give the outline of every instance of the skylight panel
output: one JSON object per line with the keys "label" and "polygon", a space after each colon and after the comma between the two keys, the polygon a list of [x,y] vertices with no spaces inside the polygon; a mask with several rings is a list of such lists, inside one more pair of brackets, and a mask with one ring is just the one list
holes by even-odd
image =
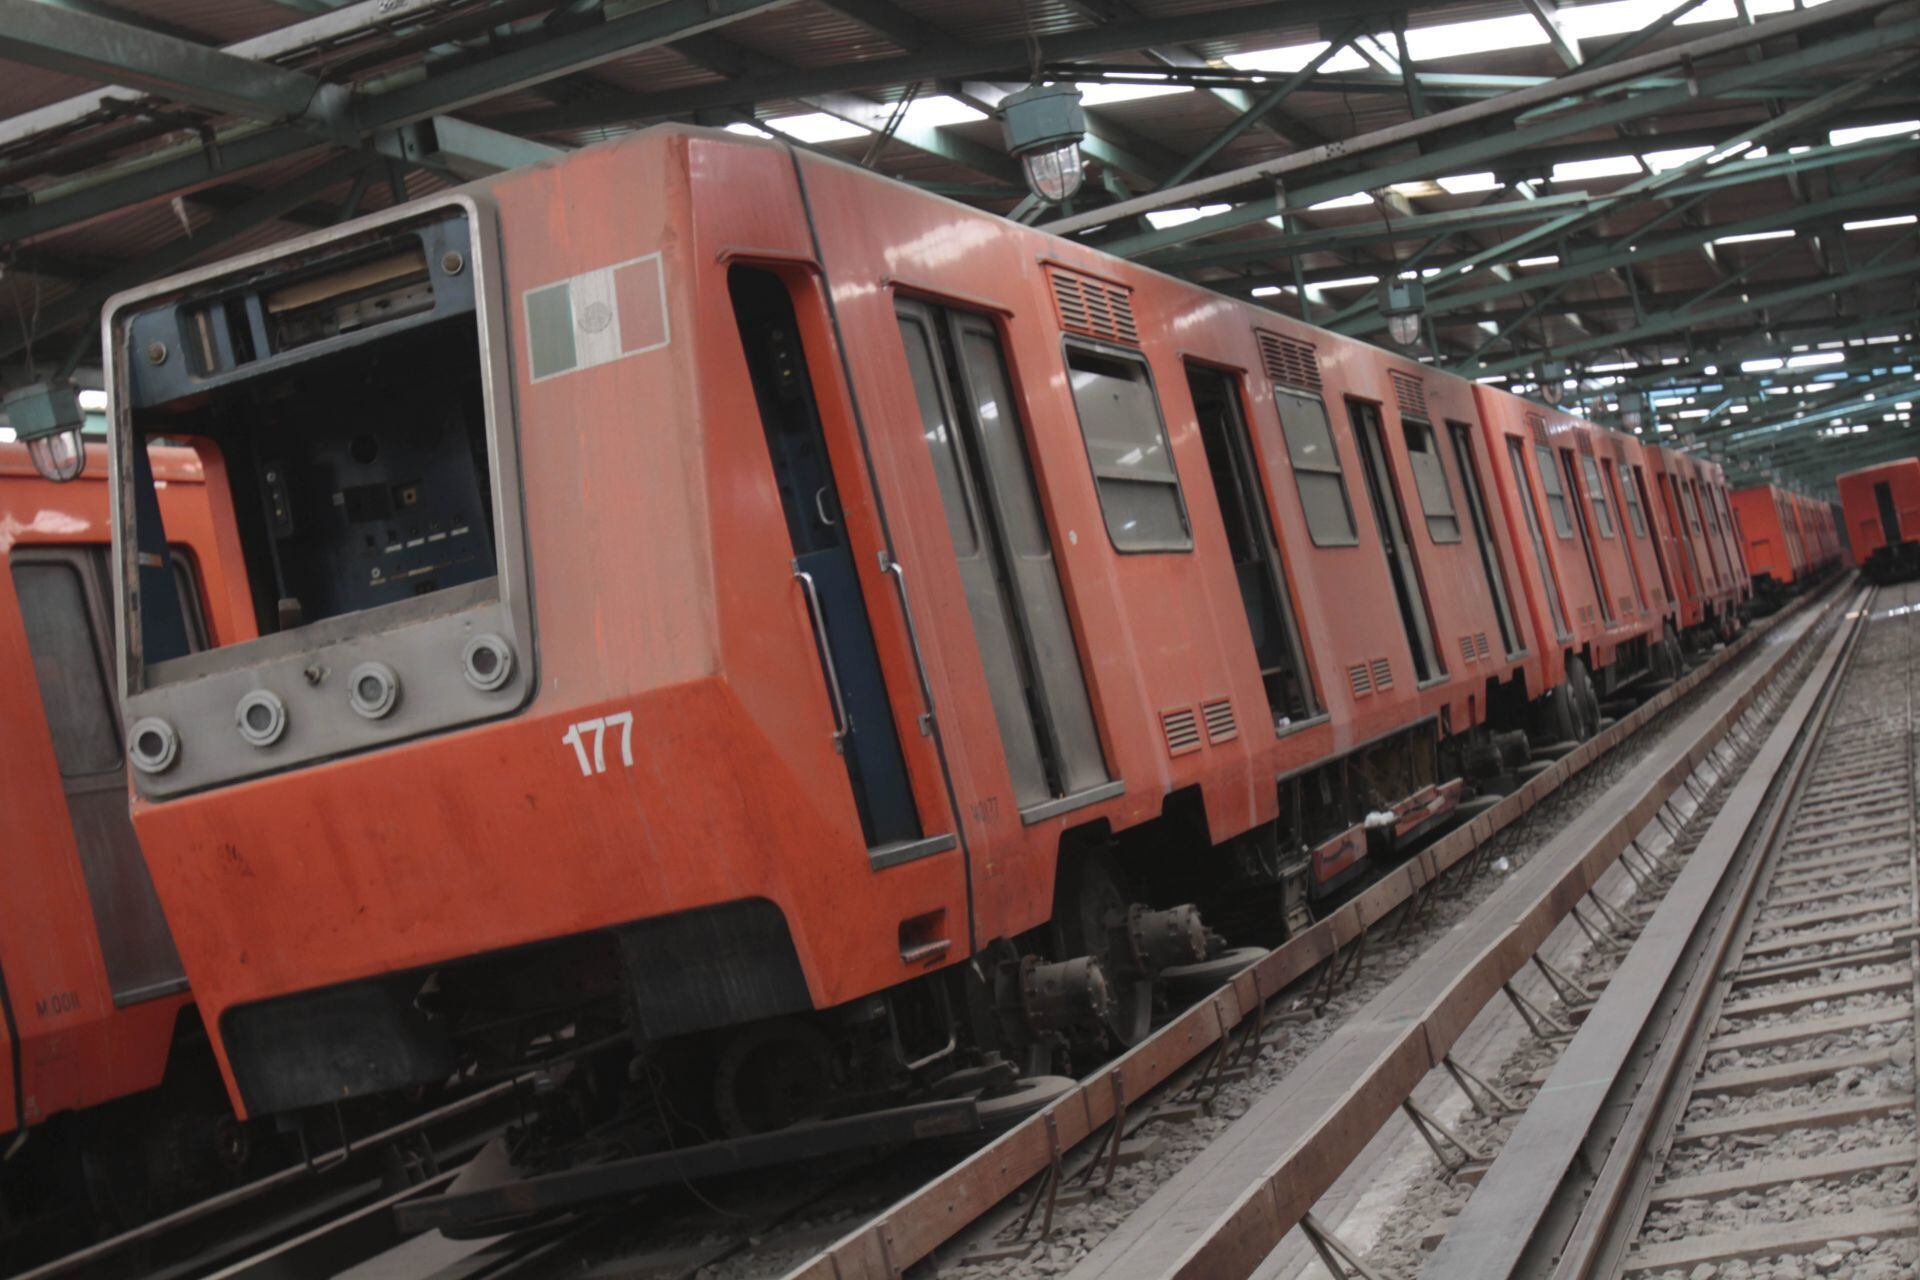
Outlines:
{"label": "skylight panel", "polygon": [[1364,191],[1339,197],[1308,206],[1309,211],[1322,211],[1365,206],[1373,203],[1373,197]]}
{"label": "skylight panel", "polygon": [[1852,127],[1833,130],[1829,134],[1829,144],[1835,146],[1842,146],[1876,138],[1908,134],[1920,131],[1920,120],[1907,120],[1896,122]]}
{"label": "skylight panel", "polygon": [[[1315,42],[1301,45],[1283,46],[1228,55],[1223,60],[1234,69],[1288,74],[1302,70],[1327,47],[1328,42]],[[1321,70],[1326,72],[1371,70],[1371,65],[1351,47],[1344,47],[1321,66]]]}
{"label": "skylight panel", "polygon": [[1436,179],[1436,184],[1449,194],[1458,195],[1489,191],[1499,189],[1503,186],[1492,172],[1478,172],[1458,175],[1443,176]]}
{"label": "skylight panel", "polygon": [[872,131],[821,111],[800,115],[771,119],[764,122],[767,127],[801,142],[816,145],[868,136]]}
{"label": "skylight panel", "polygon": [[1861,220],[1843,223],[1843,229],[1847,231],[1860,231],[1891,227],[1912,225],[1920,220],[1920,215],[1908,214]]}
{"label": "skylight panel", "polygon": [[[1545,32],[1531,15],[1519,15],[1408,29],[1405,35],[1408,56],[1414,63],[1544,45],[1549,42]],[[1390,36],[1382,41],[1389,47],[1394,47]]]}
{"label": "skylight panel", "polygon": [[1711,147],[1699,146],[1656,151],[1645,153],[1642,158],[1649,169],[1657,173],[1676,168],[1707,155],[1712,151]]}
{"label": "skylight panel", "polygon": [[1144,80],[1138,83],[1100,82],[1078,82],[1075,87],[1081,92],[1083,105],[1096,107],[1118,103],[1192,92],[1190,86]]}
{"label": "skylight panel", "polygon": [[1709,242],[1715,245],[1730,245],[1793,238],[1797,233],[1791,229],[1779,229],[1718,237]]}
{"label": "skylight panel", "polygon": [[1154,229],[1165,229],[1180,226],[1202,218],[1225,212],[1231,207],[1225,202],[1195,207],[1187,207],[1150,211],[1144,215]]}
{"label": "skylight panel", "polygon": [[976,122],[987,118],[986,114],[951,96],[938,95],[913,100],[904,113],[905,121],[917,127],[929,128]]}
{"label": "skylight panel", "polygon": [[1250,292],[1252,296],[1257,298],[1275,296],[1282,292],[1280,286],[1266,285],[1254,287]]}
{"label": "skylight panel", "polygon": [[1741,371],[1747,373],[1772,371],[1781,369],[1784,365],[1784,361],[1779,358],[1760,358],[1747,360],[1741,363]]}
{"label": "skylight panel", "polygon": [[1845,361],[1844,352],[1815,352],[1792,357],[1787,362],[1788,368],[1800,368],[1832,364]]}
{"label": "skylight panel", "polygon": [[1626,155],[1560,163],[1553,165],[1552,180],[1557,183],[1618,176],[1637,175],[1642,172],[1640,162],[1637,156]]}
{"label": "skylight panel", "polygon": [[726,131],[738,135],[759,138],[769,138],[774,136],[769,130],[757,124],[741,121],[736,121],[725,126]]}

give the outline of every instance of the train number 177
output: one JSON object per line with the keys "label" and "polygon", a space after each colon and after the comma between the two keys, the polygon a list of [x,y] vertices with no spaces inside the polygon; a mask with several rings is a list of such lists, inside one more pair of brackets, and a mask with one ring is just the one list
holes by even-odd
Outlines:
{"label": "train number 177", "polygon": [[[621,764],[630,769],[633,764],[631,745],[633,718],[631,710],[573,723],[561,740],[573,748],[583,777],[606,772],[605,746],[607,730],[615,725],[621,729],[620,746]],[[591,738],[591,759],[587,744],[589,734]]]}

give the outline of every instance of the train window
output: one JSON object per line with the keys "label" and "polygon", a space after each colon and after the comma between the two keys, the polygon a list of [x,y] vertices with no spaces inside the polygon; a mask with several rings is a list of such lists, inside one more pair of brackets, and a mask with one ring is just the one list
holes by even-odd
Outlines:
{"label": "train window", "polygon": [[117,769],[121,759],[117,725],[104,673],[99,662],[86,583],[75,564],[54,560],[13,562],[12,574],[43,707],[61,774],[68,779]]}
{"label": "train window", "polygon": [[958,436],[941,395],[932,335],[917,317],[902,316],[899,325],[907,355],[909,370],[916,392],[924,434],[931,455],[943,506],[956,552],[963,560],[977,553],[978,545],[975,516],[965,483]]}
{"label": "train window", "polygon": [[1595,459],[1591,456],[1582,454],[1580,460],[1583,475],[1586,482],[1588,497],[1596,518],[1596,526],[1601,537],[1614,538],[1615,528],[1610,504],[1606,495]]}
{"label": "train window", "polygon": [[1429,423],[1416,418],[1402,418],[1402,427],[1420,499],[1431,539],[1439,543],[1455,543],[1461,540],[1460,524],[1433,428]]}
{"label": "train window", "polygon": [[1536,445],[1535,449],[1542,483],[1557,536],[1563,539],[1573,539],[1574,527],[1568,498],[1550,450],[1545,445]]}
{"label": "train window", "polygon": [[1621,484],[1622,499],[1630,525],[1636,537],[1647,538],[1647,527],[1644,513],[1637,494],[1635,484],[1629,481]]}
{"label": "train window", "polygon": [[1311,538],[1317,546],[1357,546],[1357,530],[1326,411],[1319,398],[1292,392],[1276,386],[1273,394]]}
{"label": "train window", "polygon": [[[1654,510],[1651,496],[1647,489],[1643,468],[1636,463],[1630,467],[1632,482],[1624,487],[1641,511],[1644,521],[1646,513]],[[1667,552],[1658,533],[1656,521],[1654,533],[1650,536],[1665,598],[1672,600],[1675,596],[1672,580],[1672,573],[1667,564]]]}
{"label": "train window", "polygon": [[1556,637],[1564,639],[1570,635],[1570,630],[1544,537],[1537,516],[1532,486],[1525,464],[1522,443],[1517,439],[1508,437],[1509,460],[1521,498],[1521,505],[1554,622]]}
{"label": "train window", "polygon": [[1176,470],[1152,382],[1144,359],[1068,344],[1065,361],[1109,536],[1115,548],[1123,552],[1186,551],[1193,547]]}

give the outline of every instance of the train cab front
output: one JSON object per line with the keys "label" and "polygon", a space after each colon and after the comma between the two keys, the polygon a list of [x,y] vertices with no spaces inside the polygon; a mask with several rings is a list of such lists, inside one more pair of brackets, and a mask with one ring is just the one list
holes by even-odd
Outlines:
{"label": "train cab front", "polygon": [[[507,1072],[600,1039],[675,1036],[806,1011],[851,994],[852,934],[872,935],[895,967],[900,934],[832,909],[870,869],[824,711],[819,733],[789,733],[795,689],[814,694],[789,660],[745,663],[738,645],[806,652],[805,609],[784,592],[713,603],[759,561],[717,554],[698,433],[672,408],[692,345],[585,374],[542,401],[542,291],[506,279],[512,220],[484,186],[426,201],[115,299],[105,321],[112,356],[116,563],[136,825],[238,1107],[267,1114],[442,1082],[478,1061]],[[224,462],[259,639],[190,653],[159,552],[167,544],[142,440],[189,439]],[[788,922],[803,914],[834,922],[826,944],[809,945]],[[623,307],[629,283],[614,269],[600,307]],[[766,573],[790,588],[789,556],[768,552]],[[665,306],[657,256],[646,299]]]}

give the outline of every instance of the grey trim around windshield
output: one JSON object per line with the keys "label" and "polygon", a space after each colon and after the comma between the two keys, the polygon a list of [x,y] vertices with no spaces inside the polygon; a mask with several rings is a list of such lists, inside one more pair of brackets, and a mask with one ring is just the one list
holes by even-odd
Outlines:
{"label": "grey trim around windshield", "polygon": [[[524,510],[496,210],[483,194],[457,192],[407,205],[118,295],[103,308],[103,351],[119,354],[127,319],[147,307],[205,292],[213,286],[347,242],[381,237],[406,224],[432,221],[458,209],[468,220],[498,573],[493,578],[147,667],[129,594],[137,546],[130,527],[133,442],[126,360],[115,360],[108,386],[115,626],[122,643],[117,679],[125,723],[156,715],[171,721],[182,737],[179,761],[161,775],[132,772],[140,795],[162,799],[510,714],[528,703],[536,684],[536,653],[524,536]],[[346,675],[365,661],[385,662],[400,678],[400,698],[390,715],[370,720],[351,709]],[[288,729],[271,747],[251,747],[235,731],[238,700],[254,689],[272,690],[287,706]],[[469,639],[491,631],[513,650],[512,675],[500,688],[485,692],[467,683],[461,656]]]}

